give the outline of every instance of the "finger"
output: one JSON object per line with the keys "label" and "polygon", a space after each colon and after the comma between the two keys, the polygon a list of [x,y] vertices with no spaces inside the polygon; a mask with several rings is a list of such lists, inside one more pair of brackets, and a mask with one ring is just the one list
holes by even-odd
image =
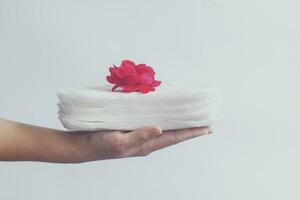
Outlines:
{"label": "finger", "polygon": [[196,137],[204,135],[211,133],[211,131],[209,127],[205,126],[201,127],[199,127],[184,129],[175,130],[167,131],[165,133],[174,136],[171,136],[168,138],[173,137],[173,140],[169,142],[174,142],[174,144]]}
{"label": "finger", "polygon": [[207,134],[211,132],[209,128],[210,127],[198,127],[200,128],[195,128],[183,129],[179,130],[165,131],[164,134],[143,144],[139,152],[142,155],[147,155],[152,152],[181,142],[190,139]]}
{"label": "finger", "polygon": [[138,129],[137,129],[127,134],[125,134],[125,138],[126,144],[130,147],[136,147],[140,146],[146,142],[162,134],[162,129],[158,127],[154,126],[147,126],[149,127],[145,127]]}

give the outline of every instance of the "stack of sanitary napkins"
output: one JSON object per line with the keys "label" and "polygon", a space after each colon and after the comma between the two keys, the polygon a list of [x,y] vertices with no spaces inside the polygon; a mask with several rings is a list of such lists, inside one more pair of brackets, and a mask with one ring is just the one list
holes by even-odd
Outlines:
{"label": "stack of sanitary napkins", "polygon": [[115,130],[131,130],[151,125],[159,126],[164,130],[170,130],[195,127],[207,126],[211,126],[216,122],[217,118],[219,101],[215,93],[209,88],[205,86],[178,86],[162,85],[153,92],[146,94],[142,94],[138,92],[126,93],[119,91],[112,92],[110,84],[98,87],[93,87],[78,89],[73,88],[61,90],[58,94],[59,101],[58,105],[59,109],[59,118],[65,128],[76,131]]}

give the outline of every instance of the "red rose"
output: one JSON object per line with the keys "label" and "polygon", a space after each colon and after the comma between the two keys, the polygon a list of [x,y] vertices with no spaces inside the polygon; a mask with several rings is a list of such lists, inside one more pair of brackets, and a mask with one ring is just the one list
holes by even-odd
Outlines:
{"label": "red rose", "polygon": [[120,67],[114,66],[109,68],[110,74],[110,76],[107,76],[106,79],[109,83],[114,84],[115,84],[111,91],[113,91],[120,87],[123,88],[123,91],[128,93],[136,91],[138,91],[144,94],[155,90],[155,87],[159,86],[161,83],[161,81],[155,80],[155,73],[152,67],[148,66],[145,64],[140,64],[136,65],[133,61],[127,60],[123,60],[121,63]]}

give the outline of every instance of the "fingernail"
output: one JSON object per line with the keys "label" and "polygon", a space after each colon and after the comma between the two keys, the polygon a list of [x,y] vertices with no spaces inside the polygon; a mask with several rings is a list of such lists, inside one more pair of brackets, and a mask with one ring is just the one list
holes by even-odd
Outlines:
{"label": "fingernail", "polygon": [[159,127],[154,127],[153,131],[154,131],[156,135],[161,135],[163,132],[161,128]]}
{"label": "fingernail", "polygon": [[209,134],[209,130],[206,130],[202,131],[201,135],[205,135]]}

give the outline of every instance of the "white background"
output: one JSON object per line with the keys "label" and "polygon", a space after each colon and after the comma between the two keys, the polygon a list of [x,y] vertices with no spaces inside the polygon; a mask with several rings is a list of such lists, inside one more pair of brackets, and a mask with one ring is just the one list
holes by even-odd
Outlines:
{"label": "white background", "polygon": [[223,96],[223,110],[225,118],[215,129],[215,134],[198,138],[152,154],[144,158],[134,158],[93,162],[82,164],[56,164],[25,162],[8,163],[0,161],[0,199],[7,200],[29,199],[33,200],[74,199],[108,200],[117,199],[144,200],[161,199],[185,199],[228,200],[251,199],[293,200],[300,199],[299,187],[300,183],[300,130],[298,126],[299,119],[300,27],[299,1],[293,0],[225,0],[156,0],[152,1],[130,0],[124,1],[118,0],[96,1],[88,0],[32,1],[0,0],[0,116],[18,121],[55,128],[62,128],[57,118],[56,93],[60,88],[104,84],[110,64],[118,64],[122,59],[127,58],[152,65],[158,73],[157,78],[166,83],[194,83],[206,81],[216,84]]}

